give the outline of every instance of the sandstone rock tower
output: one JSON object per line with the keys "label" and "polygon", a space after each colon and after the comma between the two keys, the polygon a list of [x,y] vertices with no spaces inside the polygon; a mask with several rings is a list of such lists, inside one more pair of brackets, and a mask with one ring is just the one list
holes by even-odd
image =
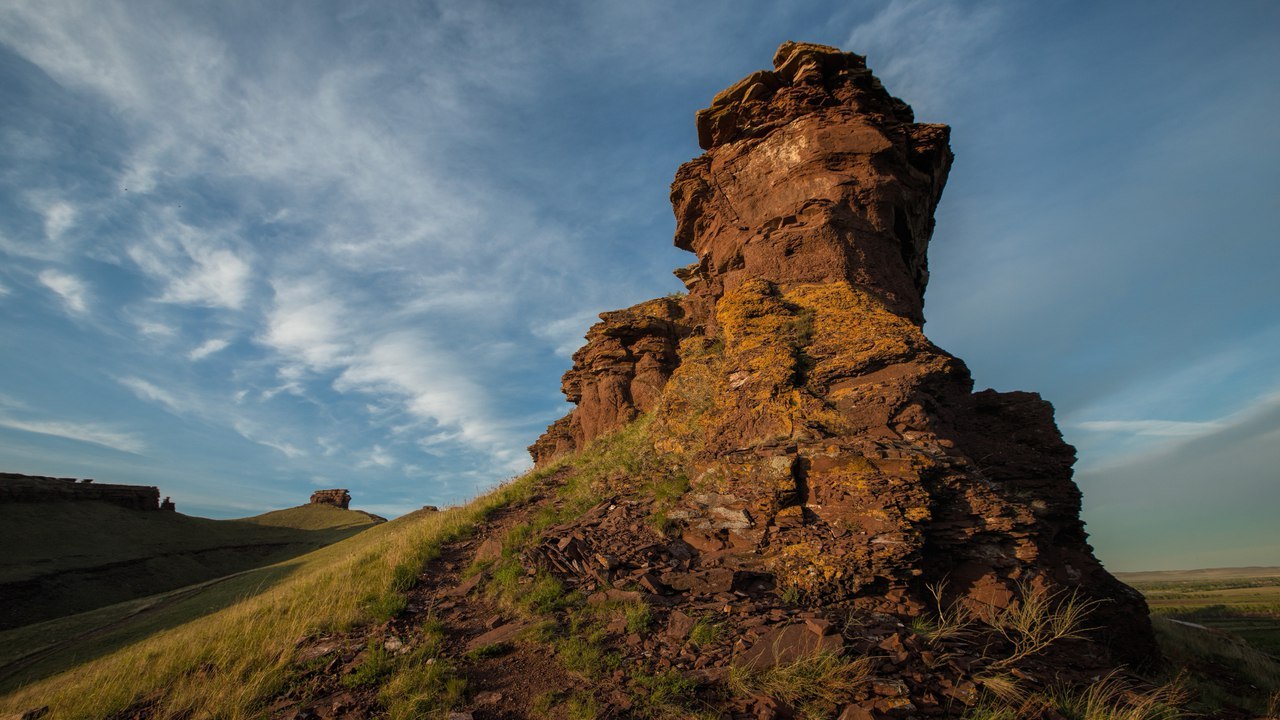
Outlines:
{"label": "sandstone rock tower", "polygon": [[328,489],[314,491],[310,498],[310,504],[332,505],[341,509],[349,509],[351,497],[349,493],[346,489]]}
{"label": "sandstone rock tower", "polygon": [[771,71],[758,71],[722,92],[697,117],[698,142],[707,152],[679,168],[670,193],[676,217],[675,245],[695,253],[698,261],[676,272],[689,293],[601,315],[562,384],[575,410],[552,425],[529,451],[541,465],[649,412],[654,447],[686,468],[692,487],[672,513],[695,572],[724,571],[794,589],[808,598],[906,618],[930,603],[926,588],[943,588],[949,602],[1001,609],[1035,586],[1096,600],[1094,648],[1116,660],[1141,663],[1155,655],[1143,598],[1110,576],[1094,558],[1080,519],[1080,494],[1071,477],[1075,454],[1055,426],[1052,406],[1034,393],[975,391],[965,363],[932,344],[922,332],[928,244],[951,161],[948,126],[915,122],[911,108],[884,90],[860,56],[824,46],[789,42],[778,48]]}

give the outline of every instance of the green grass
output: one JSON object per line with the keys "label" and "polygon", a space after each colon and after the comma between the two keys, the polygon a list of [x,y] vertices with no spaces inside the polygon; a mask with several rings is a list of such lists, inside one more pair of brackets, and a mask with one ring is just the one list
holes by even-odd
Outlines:
{"label": "green grass", "polygon": [[821,652],[802,657],[792,662],[763,669],[734,667],[729,676],[729,686],[732,692],[742,697],[750,697],[763,694],[783,701],[797,708],[802,716],[816,718],[833,716],[838,704],[845,703],[870,678],[871,662],[868,658],[851,658],[833,653]]}
{"label": "green grass", "polygon": [[1169,675],[1185,685],[1199,709],[1210,711],[1223,707],[1237,706],[1258,713],[1268,712],[1273,698],[1280,697],[1280,660],[1258,650],[1238,637],[1212,630],[1185,625],[1171,618],[1153,617],[1152,624],[1161,650],[1169,666]]}
{"label": "green grass", "polygon": [[1242,638],[1256,649],[1280,658],[1280,568],[1240,568],[1161,573],[1141,573],[1121,574],[1121,578],[1143,592],[1154,615],[1184,620],[1231,633]]}
{"label": "green grass", "polygon": [[7,629],[82,612],[148,596],[286,560],[359,533],[375,523],[367,514],[325,506],[304,506],[239,520],[213,520],[174,513],[135,511],[103,503],[16,503],[0,505],[0,527],[5,551],[0,558],[0,629]]}
{"label": "green grass", "polygon": [[[247,718],[260,716],[263,702],[288,684],[300,640],[318,633],[341,631],[378,620],[390,607],[403,606],[402,587],[409,580],[403,567],[419,568],[445,543],[469,533],[477,522],[498,507],[528,498],[534,483],[559,468],[558,464],[524,477],[464,507],[439,513],[416,514],[374,527],[355,536],[261,572],[268,573],[270,584],[246,574],[244,583],[257,579],[258,586],[239,586],[241,600],[223,603],[208,614],[163,628],[61,674],[37,682],[0,699],[0,714],[48,704],[51,718],[92,718],[112,716],[144,698],[156,698],[155,718],[197,716]],[[391,717],[413,717],[455,704],[466,687],[447,664],[423,652],[399,658],[380,680],[380,693]],[[190,601],[203,601],[199,592]]]}
{"label": "green grass", "polygon": [[47,677],[108,654],[160,632],[175,628],[246,600],[267,590],[291,575],[301,564],[295,560],[245,572],[234,576],[66,617],[25,626],[0,633],[0,693],[12,691],[21,685]]}
{"label": "green grass", "polygon": [[699,618],[690,630],[687,642],[696,647],[713,644],[723,636],[724,632],[724,627],[706,618]]}

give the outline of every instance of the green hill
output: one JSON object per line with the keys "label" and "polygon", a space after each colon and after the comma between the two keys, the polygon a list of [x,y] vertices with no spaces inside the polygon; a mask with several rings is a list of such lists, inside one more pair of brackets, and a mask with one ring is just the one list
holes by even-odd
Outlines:
{"label": "green hill", "polygon": [[326,506],[303,506],[238,520],[213,520],[174,513],[137,511],[97,502],[66,503],[8,503],[0,505],[0,543],[5,551],[0,559],[0,629],[13,628],[160,593],[289,559],[348,537],[381,521],[373,515]]}

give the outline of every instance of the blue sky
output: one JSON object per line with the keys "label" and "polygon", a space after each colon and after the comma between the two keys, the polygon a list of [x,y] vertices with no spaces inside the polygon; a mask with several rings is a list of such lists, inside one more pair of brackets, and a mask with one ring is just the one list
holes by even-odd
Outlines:
{"label": "blue sky", "polygon": [[300,503],[316,487],[350,487],[357,505],[387,515],[468,499],[528,466],[524,447],[566,410],[558,380],[595,314],[680,289],[670,271],[691,258],[672,247],[667,187],[678,164],[698,154],[692,116],[717,90],[768,64],[775,46],[788,38],[826,43],[868,55],[873,70],[926,121],[951,123],[956,160],[931,250],[926,332],[970,365],[979,387],[1036,390],[1055,404],[1063,431],[1080,452],[1077,474],[1095,547],[1116,570],[1280,563],[1280,281],[1280,134],[1273,129],[1280,114],[1280,5],[1271,2],[987,3],[904,1],[757,3],[213,3],[7,1],[0,5],[0,455],[0,469],[159,485],[188,513],[229,518]]}

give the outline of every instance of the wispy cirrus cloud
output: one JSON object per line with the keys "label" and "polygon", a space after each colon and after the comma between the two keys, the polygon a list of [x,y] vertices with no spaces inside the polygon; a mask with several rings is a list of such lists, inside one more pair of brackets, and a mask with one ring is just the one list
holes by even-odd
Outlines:
{"label": "wispy cirrus cloud", "polygon": [[39,282],[57,295],[67,309],[74,314],[85,314],[88,310],[88,289],[86,284],[76,276],[56,269],[48,269],[39,273],[38,278]]}
{"label": "wispy cirrus cloud", "polygon": [[[380,399],[370,414],[383,415],[391,402],[414,421],[392,430],[397,436],[420,424],[419,432],[425,434],[438,427],[449,433],[447,440],[491,453],[505,465],[517,460],[519,442],[494,418],[488,391],[471,378],[461,358],[429,341],[424,332],[411,330],[387,320],[383,313],[338,299],[324,280],[308,279],[276,282],[274,300],[258,342],[272,349],[280,360],[279,375],[286,383],[298,383],[306,376],[326,378],[330,388],[339,393],[357,393]],[[366,458],[362,463],[385,467],[389,465]],[[379,451],[375,458],[390,459],[386,451]]]}
{"label": "wispy cirrus cloud", "polygon": [[1000,66],[985,61],[990,47],[997,37],[1005,16],[1004,8],[996,4],[971,4],[950,1],[935,2],[928,0],[892,0],[852,30],[845,44],[847,48],[868,56],[868,62],[890,90],[914,106],[919,116],[936,116],[941,108],[969,88],[957,84],[967,78],[991,83]]}
{"label": "wispy cirrus cloud", "polygon": [[202,343],[187,353],[187,358],[193,361],[198,361],[204,359],[225,349],[231,344],[228,340],[220,338],[212,338]]}
{"label": "wispy cirrus cloud", "polygon": [[23,419],[0,413],[0,427],[32,433],[62,438],[96,445],[132,454],[143,454],[147,448],[145,442],[134,433],[124,432],[107,425],[72,421]]}
{"label": "wispy cirrus cloud", "polygon": [[191,403],[181,400],[172,393],[146,380],[136,377],[126,377],[116,379],[119,383],[133,392],[139,399],[160,405],[170,412],[177,414],[185,414],[192,410]]}
{"label": "wispy cirrus cloud", "polygon": [[160,302],[239,310],[249,295],[252,269],[247,250],[234,248],[222,229],[206,230],[195,227],[179,219],[172,210],[165,210],[154,214],[147,224],[148,239],[129,246],[125,252],[131,261],[154,280],[163,284],[164,289],[156,299]]}

